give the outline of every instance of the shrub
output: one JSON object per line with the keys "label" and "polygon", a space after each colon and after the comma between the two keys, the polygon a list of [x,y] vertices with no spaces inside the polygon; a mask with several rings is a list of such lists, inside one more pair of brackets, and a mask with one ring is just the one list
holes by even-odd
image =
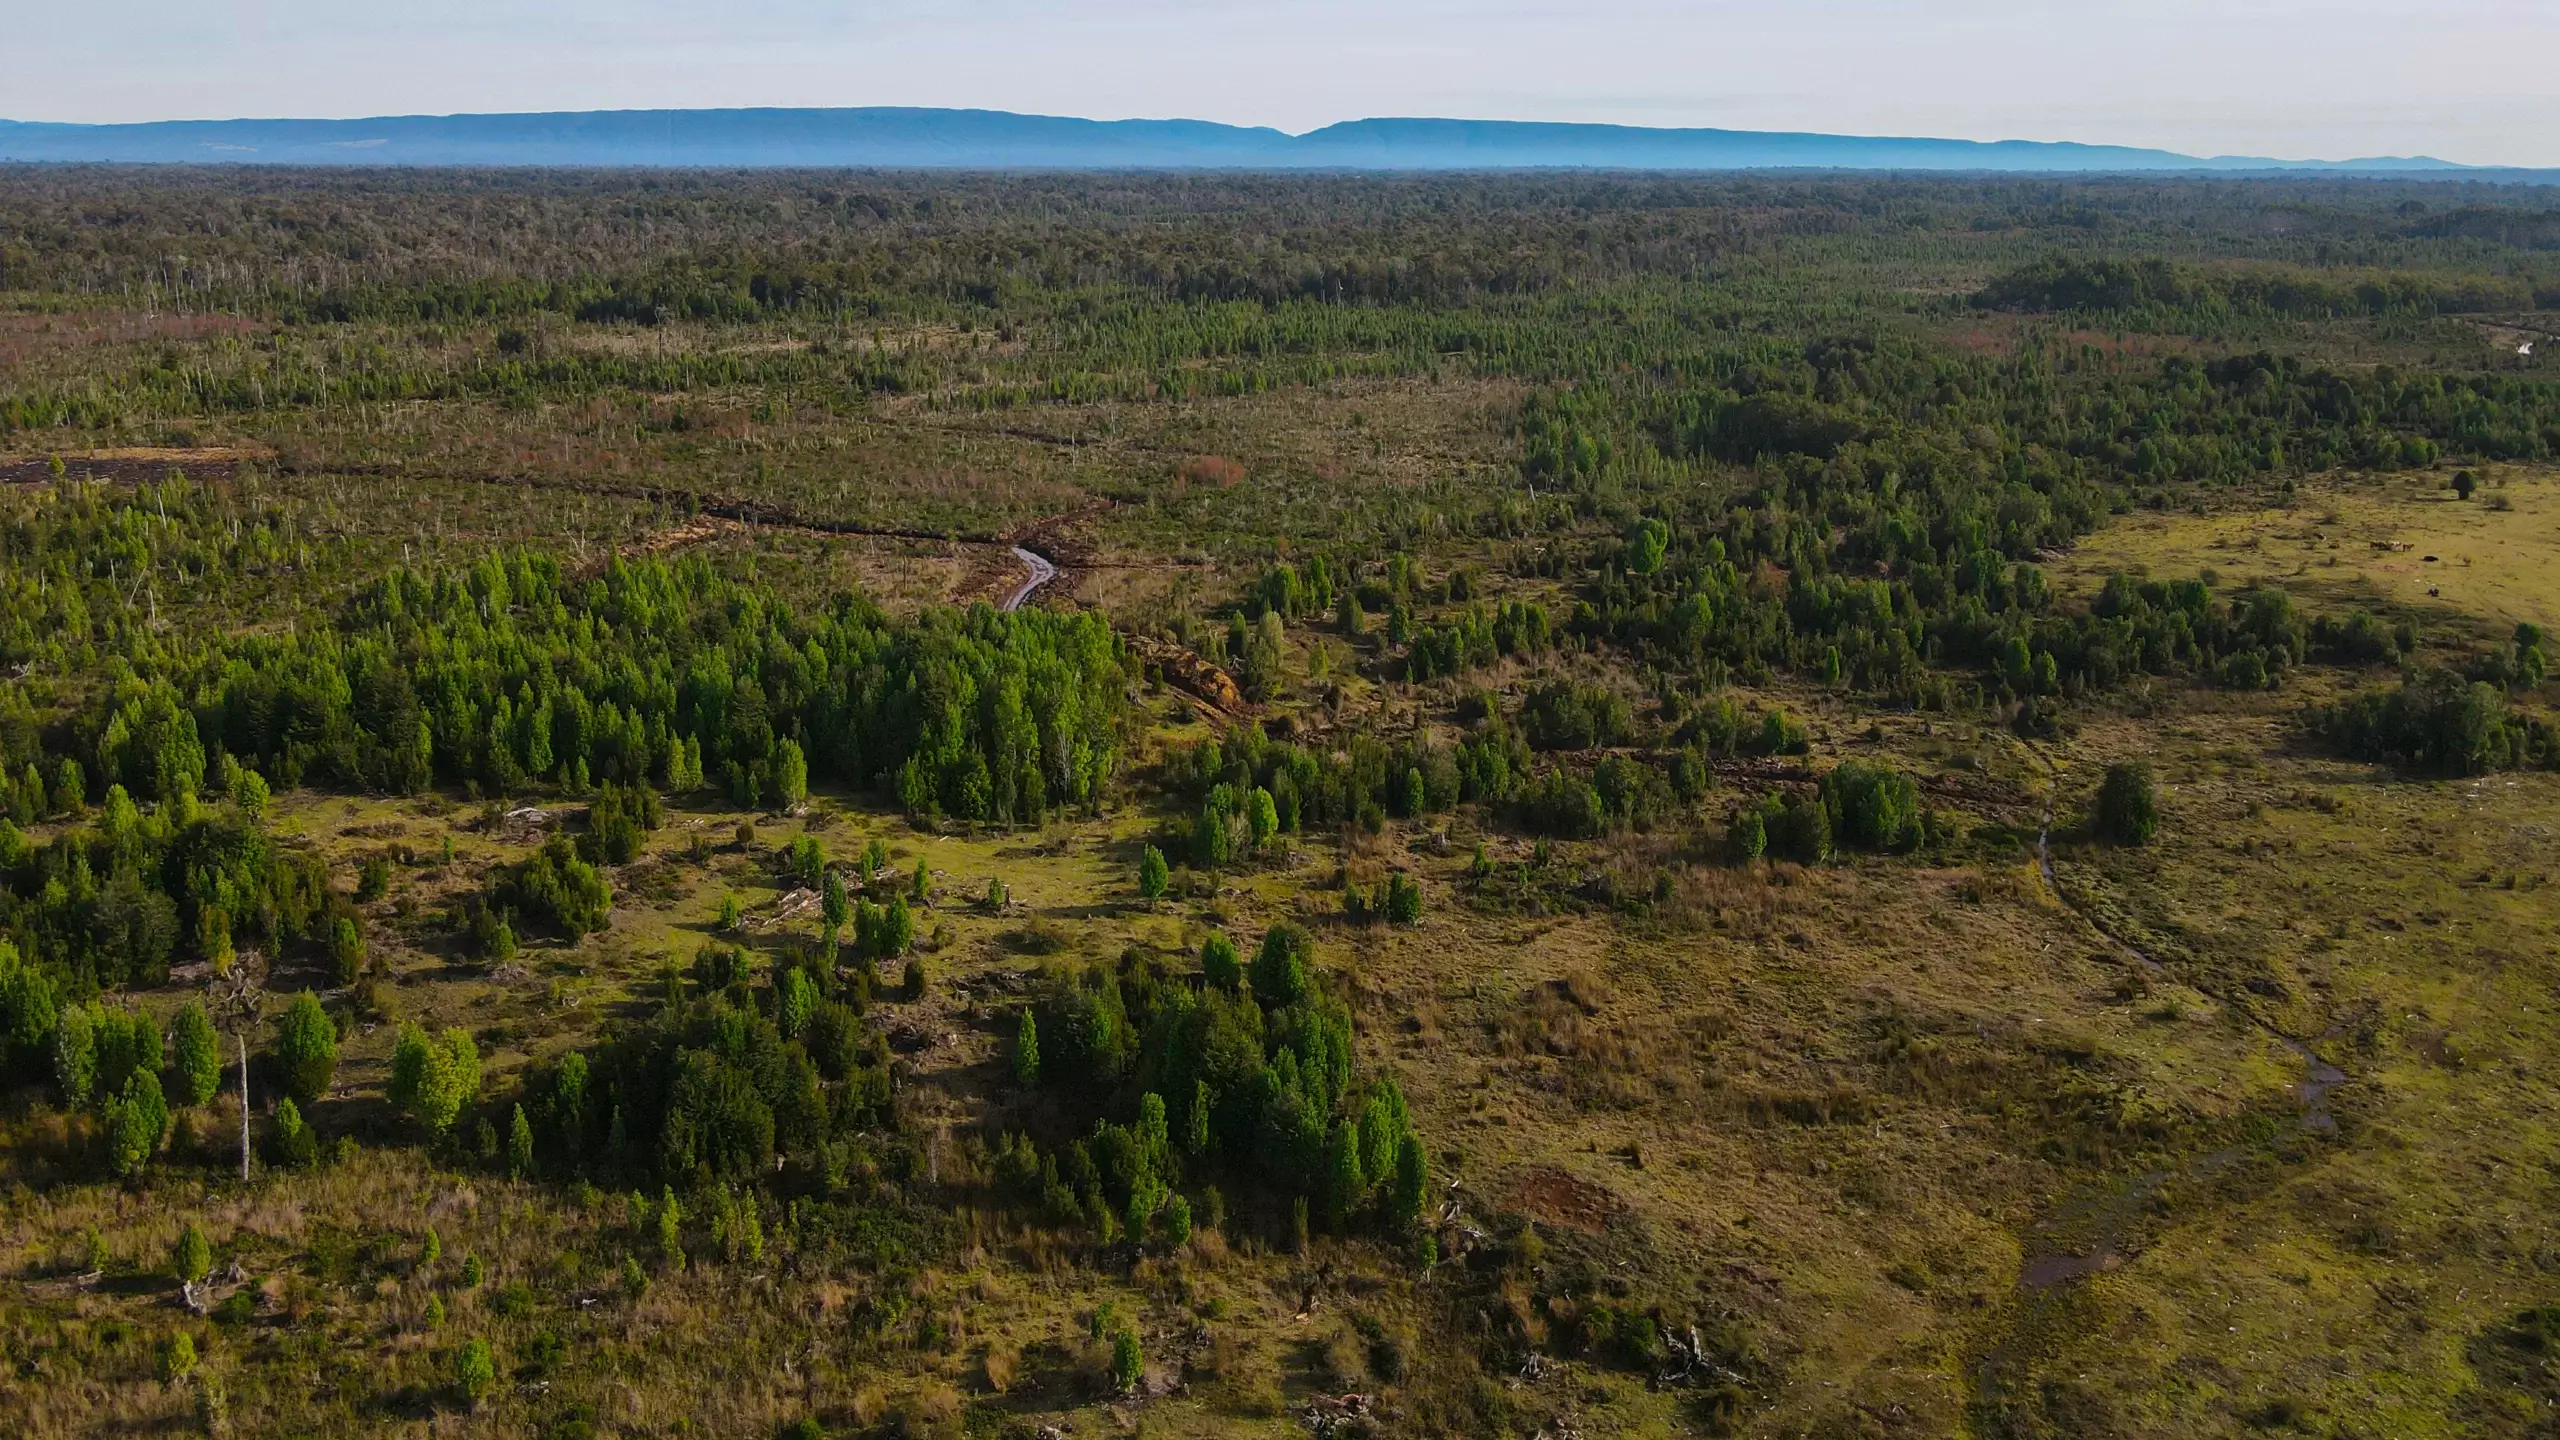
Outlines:
{"label": "shrub", "polygon": [[1764,713],[1753,748],[1764,754],[1803,754],[1809,749],[1809,736],[1805,728],[1782,708],[1774,708]]}
{"label": "shrub", "polygon": [[610,908],[612,892],[599,871],[579,855],[567,837],[554,835],[532,857],[502,873],[492,898],[497,902],[558,931],[572,940],[604,928]]}
{"label": "shrub", "polygon": [[1256,999],[1267,1009],[1290,1005],[1308,994],[1313,956],[1313,938],[1300,927],[1286,923],[1273,926],[1265,934],[1252,965],[1251,984]]}
{"label": "shrub", "polygon": [[202,1228],[191,1220],[186,1224],[172,1252],[171,1273],[180,1283],[191,1285],[202,1280],[210,1273],[212,1262],[211,1246]]}
{"label": "shrub", "polygon": [[403,1023],[397,1037],[386,1095],[393,1107],[416,1121],[432,1137],[444,1137],[466,1106],[477,1097],[481,1078],[480,1058],[470,1033],[458,1027],[447,1029],[441,1037],[431,1037],[415,1023]]}
{"label": "shrub", "polygon": [[389,862],[381,856],[373,856],[364,861],[360,869],[354,897],[360,902],[369,902],[381,898],[387,891],[390,875]]}
{"label": "shrub", "polygon": [[1160,899],[1166,892],[1169,882],[1169,868],[1162,852],[1155,845],[1148,845],[1143,849],[1138,876],[1138,888],[1141,896],[1150,901]]}
{"label": "shrub", "polygon": [[1917,845],[1922,837],[1921,814],[1917,785],[1910,776],[1886,766],[1851,761],[1843,763],[1824,776],[1820,785],[1831,831],[1843,845],[1872,850],[1901,851]]}
{"label": "shrub", "polygon": [[181,1330],[172,1335],[162,1346],[159,1359],[159,1369],[162,1380],[169,1382],[183,1380],[195,1371],[199,1358],[191,1334]]}
{"label": "shrub", "polygon": [[1113,1336],[1109,1376],[1116,1392],[1124,1395],[1134,1393],[1143,1379],[1144,1360],[1139,1340],[1133,1329],[1122,1328]]}
{"label": "shrub", "polygon": [[803,887],[817,888],[826,874],[826,858],[823,845],[814,835],[803,833],[785,846],[783,862],[790,875]]}
{"label": "shrub", "polygon": [[134,1070],[107,1111],[112,1167],[117,1175],[129,1177],[139,1173],[157,1151],[169,1124],[169,1113],[158,1075],[151,1070]]}
{"label": "shrub", "polygon": [[1389,878],[1385,903],[1386,917],[1390,923],[1408,925],[1417,923],[1422,914],[1422,896],[1418,883],[1398,871]]}
{"label": "shrub", "polygon": [[326,1091],[337,1064],[337,1035],[333,1024],[314,995],[307,991],[297,994],[281,1021],[276,1042],[270,1053],[279,1083],[286,1093],[307,1108]]}
{"label": "shrub", "polygon": [[318,1141],[291,1097],[287,1096],[278,1101],[271,1137],[270,1158],[275,1163],[290,1169],[306,1169],[316,1162]]}
{"label": "shrub", "polygon": [[1213,988],[1232,993],[1240,989],[1242,982],[1242,970],[1239,952],[1233,941],[1222,932],[1213,931],[1203,943],[1201,955],[1204,983]]}
{"label": "shrub", "polygon": [[2159,820],[2156,780],[2149,764],[2138,760],[2111,763],[2097,795],[2097,827],[2102,836],[2121,845],[2147,845],[2157,832]]}
{"label": "shrub", "polygon": [[328,949],[332,976],[336,984],[342,987],[352,986],[360,975],[366,958],[366,945],[355,918],[342,914],[332,923]]}
{"label": "shrub", "polygon": [[493,1353],[485,1340],[475,1338],[467,1342],[457,1350],[453,1364],[455,1388],[465,1401],[476,1406],[492,1387],[497,1376]]}
{"label": "shrub", "polygon": [[1521,712],[1522,729],[1531,746],[1546,750],[1582,749],[1620,743],[1632,728],[1632,710],[1625,698],[1595,684],[1558,680],[1536,687],[1525,700]]}

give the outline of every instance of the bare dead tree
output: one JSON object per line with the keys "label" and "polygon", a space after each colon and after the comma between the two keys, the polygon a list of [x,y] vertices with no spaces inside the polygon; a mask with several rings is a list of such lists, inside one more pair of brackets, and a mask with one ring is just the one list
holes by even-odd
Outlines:
{"label": "bare dead tree", "polygon": [[217,974],[207,982],[211,1008],[228,1023],[234,1032],[238,1056],[241,1123],[240,1154],[241,1177],[245,1184],[251,1173],[250,1081],[247,1036],[259,1020],[266,967],[263,954],[255,950],[238,950],[227,974]]}

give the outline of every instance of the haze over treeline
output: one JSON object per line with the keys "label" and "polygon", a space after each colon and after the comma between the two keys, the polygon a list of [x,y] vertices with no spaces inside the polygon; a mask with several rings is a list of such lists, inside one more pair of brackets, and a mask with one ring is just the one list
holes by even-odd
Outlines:
{"label": "haze over treeline", "polygon": [[90,126],[0,121],[0,161],[341,165],[770,166],[1098,169],[1102,168],[1403,169],[1608,168],[1710,171],[1767,168],[2023,172],[2327,170],[2448,172],[2463,168],[2425,156],[2308,161],[2248,156],[2196,156],[2139,147],[2017,140],[2001,141],[1433,118],[1374,118],[1343,122],[1299,134],[1191,120],[1094,120],[982,110],[874,107],[835,109],[678,109],[324,119],[225,119]]}

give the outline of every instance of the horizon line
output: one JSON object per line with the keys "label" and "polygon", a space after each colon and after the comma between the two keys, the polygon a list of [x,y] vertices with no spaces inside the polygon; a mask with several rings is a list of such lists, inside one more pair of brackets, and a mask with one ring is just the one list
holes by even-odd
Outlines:
{"label": "horizon line", "polygon": [[[0,119],[0,131],[90,136],[105,142],[116,134],[226,127],[352,127],[484,121],[526,121],[653,117],[980,117],[1082,127],[1181,128],[1295,145],[1339,131],[1382,126],[1451,126],[1528,138],[1535,134],[1645,142],[1708,137],[1747,141],[1950,147],[1958,151],[2083,153],[2101,163],[2060,168],[2085,171],[2206,169],[2226,173],[2252,170],[2458,173],[2483,178],[2504,174],[2544,174],[2560,167],[2481,164],[2421,154],[2294,158],[2231,153],[2200,155],[2159,147],[2104,141],[2011,137],[1989,140],[1947,136],[1705,126],[1636,125],[1605,121],[1539,120],[1423,115],[1372,115],[1334,121],[1302,131],[1173,115],[1102,117],[1005,110],[981,106],[764,106],[746,105],[428,112],[355,116],[246,115],[104,122]],[[1664,162],[1640,160],[1492,161],[1480,167],[1452,163],[1266,167],[1249,163],[1204,164],[1197,160],[1099,166],[1090,161],[1048,166],[998,162],[984,168],[1589,169],[1668,170],[1965,168],[1941,164],[1924,167],[1759,160],[1700,166]],[[0,163],[189,163],[174,157],[0,155]],[[807,162],[786,168],[928,168],[890,161]],[[311,158],[243,162],[234,151],[200,158],[205,163],[310,164]],[[442,167],[490,162],[385,161],[410,167]],[[2147,161],[2139,166],[2108,166],[2102,161],[2117,157]],[[706,161],[650,167],[639,168],[705,168]],[[784,168],[767,161],[731,162],[759,168]],[[555,168],[576,162],[529,162]],[[956,168],[943,159],[929,168]],[[364,144],[340,141],[340,149]]]}

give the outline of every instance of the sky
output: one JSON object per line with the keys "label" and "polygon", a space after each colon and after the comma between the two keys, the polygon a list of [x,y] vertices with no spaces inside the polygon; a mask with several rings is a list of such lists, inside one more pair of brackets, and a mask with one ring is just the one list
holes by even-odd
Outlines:
{"label": "sky", "polygon": [[1667,0],[597,0],[0,0],[0,119],[86,121],[726,106],[963,106],[1099,118],[1186,117],[1301,131],[1342,119],[1412,115],[2108,143],[2293,159],[2422,154],[2469,163],[2560,166],[2559,0]]}

